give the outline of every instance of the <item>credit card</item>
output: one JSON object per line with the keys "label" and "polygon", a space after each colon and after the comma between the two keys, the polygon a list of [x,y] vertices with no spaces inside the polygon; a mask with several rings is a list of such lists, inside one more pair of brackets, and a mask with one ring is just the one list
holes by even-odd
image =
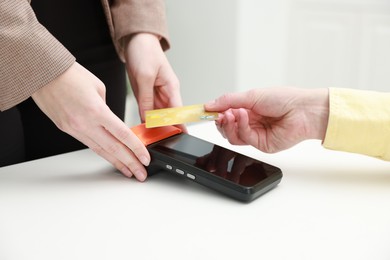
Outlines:
{"label": "credit card", "polygon": [[162,126],[182,124],[193,122],[206,121],[215,120],[219,117],[217,112],[205,112],[203,104],[193,105],[180,107],[151,110],[145,112],[145,124],[146,128],[158,127]]}

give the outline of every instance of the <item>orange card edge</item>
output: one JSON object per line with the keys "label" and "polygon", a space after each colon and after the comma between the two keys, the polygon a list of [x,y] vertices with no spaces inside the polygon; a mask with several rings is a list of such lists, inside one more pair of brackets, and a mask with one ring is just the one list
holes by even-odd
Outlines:
{"label": "orange card edge", "polygon": [[145,123],[144,123],[137,125],[130,128],[137,136],[142,142],[145,146],[156,142],[172,136],[178,134],[182,133],[182,131],[180,128],[173,126],[166,126],[151,128],[146,128]]}

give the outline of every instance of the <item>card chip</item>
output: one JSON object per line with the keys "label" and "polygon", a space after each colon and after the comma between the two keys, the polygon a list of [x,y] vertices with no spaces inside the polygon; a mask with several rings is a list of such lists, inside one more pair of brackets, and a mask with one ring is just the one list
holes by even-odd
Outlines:
{"label": "card chip", "polygon": [[194,105],[180,107],[160,109],[146,111],[145,118],[145,124],[147,128],[157,127],[171,125],[183,124],[191,122],[195,122],[207,120],[215,120],[219,117],[217,112],[205,112],[203,103],[202,104]]}

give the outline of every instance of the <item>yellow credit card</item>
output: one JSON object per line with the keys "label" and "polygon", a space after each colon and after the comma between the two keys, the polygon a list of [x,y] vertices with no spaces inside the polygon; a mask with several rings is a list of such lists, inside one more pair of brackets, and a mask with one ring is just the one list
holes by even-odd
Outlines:
{"label": "yellow credit card", "polygon": [[162,126],[182,124],[201,121],[215,120],[219,117],[217,112],[205,112],[203,103],[202,104],[194,105],[180,107],[152,110],[146,111],[145,118],[145,124],[146,128],[158,127]]}

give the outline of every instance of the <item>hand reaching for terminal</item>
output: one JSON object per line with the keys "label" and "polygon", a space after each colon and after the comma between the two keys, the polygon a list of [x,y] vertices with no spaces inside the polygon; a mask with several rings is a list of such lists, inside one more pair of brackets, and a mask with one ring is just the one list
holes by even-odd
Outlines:
{"label": "hand reaching for terminal", "polygon": [[105,102],[105,86],[100,80],[78,63],[74,63],[68,70],[53,81],[34,93],[32,97],[41,110],[54,122],[58,128],[76,138],[112,164],[126,176],[130,177],[134,175],[138,180],[143,181],[146,179],[147,175],[145,167],[150,163],[150,156],[146,148],[133,132],[109,109]]}

